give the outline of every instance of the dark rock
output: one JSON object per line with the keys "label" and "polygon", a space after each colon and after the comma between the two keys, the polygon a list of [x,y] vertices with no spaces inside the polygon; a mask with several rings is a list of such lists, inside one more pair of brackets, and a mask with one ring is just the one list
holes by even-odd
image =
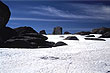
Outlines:
{"label": "dark rock", "polygon": [[41,34],[46,34],[45,30],[42,30],[38,33]]}
{"label": "dark rock", "polygon": [[88,35],[92,33],[88,31],[86,31],[88,32],[84,31],[80,31],[82,32],[78,32],[74,34],[83,35]]}
{"label": "dark rock", "polygon": [[[34,33],[26,33],[26,34],[18,36],[13,37],[5,42],[6,43],[3,43],[2,47],[13,48],[47,48],[54,47],[55,43],[53,42],[44,41],[47,40],[47,36],[46,38],[45,36]],[[24,42],[24,46],[22,45]],[[10,45],[12,46],[9,46]],[[14,45],[14,46],[13,47],[13,45]],[[26,45],[27,45],[27,46],[26,47]]]}
{"label": "dark rock", "polygon": [[38,34],[33,28],[29,27],[25,27],[27,26],[23,27],[15,28],[14,30],[20,35],[28,33],[34,33]]}
{"label": "dark rock", "polygon": [[54,42],[44,41],[40,43],[38,47],[41,48],[48,48],[55,47],[55,43]]}
{"label": "dark rock", "polygon": [[17,32],[9,27],[4,27],[0,29],[0,42],[3,42],[11,38],[12,37],[17,35]]}
{"label": "dark rock", "polygon": [[9,39],[11,40],[7,40],[2,46],[4,48],[32,48],[32,46],[28,41],[22,40],[15,40]]}
{"label": "dark rock", "polygon": [[88,35],[85,37],[96,37],[93,35]]}
{"label": "dark rock", "polygon": [[93,40],[102,41],[106,41],[106,40],[98,38],[85,38],[85,40]]}
{"label": "dark rock", "polygon": [[75,36],[68,36],[68,37],[63,40],[80,40]]}
{"label": "dark rock", "polygon": [[5,27],[9,20],[11,13],[7,5],[6,5],[2,2],[0,0],[0,29],[4,27]]}
{"label": "dark rock", "polygon": [[61,41],[58,42],[54,45],[57,46],[62,46],[67,45],[67,44]]}
{"label": "dark rock", "polygon": [[55,27],[53,31],[53,34],[62,34],[62,27],[58,27],[60,26],[56,27]]}
{"label": "dark rock", "polygon": [[22,34],[22,36],[27,36],[32,37],[41,38],[43,40],[47,40],[48,38],[47,37],[37,33],[25,33],[27,34]]}
{"label": "dark rock", "polygon": [[65,32],[63,33],[65,34],[71,34],[71,33],[67,31]]}
{"label": "dark rock", "polygon": [[98,38],[110,38],[110,32],[105,32],[107,33],[101,34],[103,35]]}
{"label": "dark rock", "polygon": [[103,34],[107,32],[110,32],[110,28],[103,27],[101,28],[93,29],[91,33],[96,34]]}
{"label": "dark rock", "polygon": [[59,36],[62,38],[64,38],[64,36]]}

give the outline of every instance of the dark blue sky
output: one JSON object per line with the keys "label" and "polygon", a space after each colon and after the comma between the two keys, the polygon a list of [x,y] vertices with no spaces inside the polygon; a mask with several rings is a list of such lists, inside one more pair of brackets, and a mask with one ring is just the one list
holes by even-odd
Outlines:
{"label": "dark blue sky", "polygon": [[47,33],[52,33],[54,27],[58,26],[62,26],[63,27],[63,31],[68,31],[72,33],[80,31],[88,31],[94,28],[103,27],[110,27],[110,2],[108,1],[67,1],[69,0],[61,1],[45,1],[31,0],[27,1],[27,0],[20,1],[14,0],[14,1],[9,0],[5,0],[4,3],[8,5],[11,11],[11,16],[10,20],[7,25],[8,26],[14,28],[24,26],[30,26],[34,28],[35,30],[39,32],[41,30],[45,29]]}

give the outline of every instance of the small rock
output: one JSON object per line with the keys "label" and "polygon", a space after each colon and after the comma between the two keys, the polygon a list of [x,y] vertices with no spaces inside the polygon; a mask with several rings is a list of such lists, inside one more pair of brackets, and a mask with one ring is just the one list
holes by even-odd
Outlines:
{"label": "small rock", "polygon": [[85,37],[96,37],[93,35],[88,35]]}
{"label": "small rock", "polygon": [[68,37],[63,40],[80,40],[75,36],[68,36]]}
{"label": "small rock", "polygon": [[45,30],[42,30],[38,33],[41,34],[45,34],[46,36],[46,34]]}
{"label": "small rock", "polygon": [[65,34],[71,34],[71,33],[67,31],[65,32],[63,33]]}
{"label": "small rock", "polygon": [[61,41],[58,42],[54,45],[57,46],[62,46],[67,45],[67,44]]}

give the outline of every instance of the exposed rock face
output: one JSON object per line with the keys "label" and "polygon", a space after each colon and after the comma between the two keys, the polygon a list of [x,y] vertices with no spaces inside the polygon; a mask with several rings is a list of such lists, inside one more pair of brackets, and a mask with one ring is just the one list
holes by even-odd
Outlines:
{"label": "exposed rock face", "polygon": [[110,32],[105,32],[107,33],[101,34],[103,35],[98,38],[110,38]]}
{"label": "exposed rock face", "polygon": [[15,39],[17,40],[11,39],[9,40],[8,40],[1,46],[4,48],[32,48],[32,45],[27,41],[23,40],[19,40]]}
{"label": "exposed rock face", "polygon": [[5,27],[9,20],[11,13],[7,5],[6,5],[2,2],[0,0],[0,29],[4,27]]}
{"label": "exposed rock face", "polygon": [[40,34],[34,33],[25,33],[27,34],[22,34],[22,36],[32,37],[41,38],[43,40],[47,40],[48,38],[47,37]]}
{"label": "exposed rock face", "polygon": [[106,41],[106,40],[98,38],[85,38],[85,40],[93,40],[102,41]]}
{"label": "exposed rock face", "polygon": [[110,28],[103,27],[101,28],[93,29],[92,32],[94,34],[103,34],[107,32],[110,32]]}
{"label": "exposed rock face", "polygon": [[46,34],[45,30],[42,30],[38,33],[41,34]]}
{"label": "exposed rock face", "polygon": [[11,38],[12,37],[17,35],[17,32],[14,30],[8,27],[4,27],[0,29],[0,42],[3,42]]}
{"label": "exposed rock face", "polygon": [[25,27],[27,26],[23,27],[15,28],[14,30],[20,35],[28,33],[37,33],[38,34],[33,28],[29,27]]}
{"label": "exposed rock face", "polygon": [[68,37],[63,40],[80,40],[75,36],[68,36]]}
{"label": "exposed rock face", "polygon": [[63,33],[65,34],[71,34],[71,33],[67,31],[65,32]]}
{"label": "exposed rock face", "polygon": [[62,27],[58,27],[60,26],[56,27],[55,27],[53,31],[53,34],[62,34]]}
{"label": "exposed rock face", "polygon": [[78,32],[74,34],[84,35],[88,35],[92,33],[88,31],[86,31],[88,32],[84,31],[80,31],[82,32]]}
{"label": "exposed rock face", "polygon": [[67,45],[67,44],[61,41],[58,42],[54,45],[57,46],[62,46]]}
{"label": "exposed rock face", "polygon": [[49,39],[45,36],[35,33],[25,33],[27,34],[23,34],[18,36],[13,37],[5,42],[2,46],[4,49],[4,47],[7,48],[46,48],[53,47],[55,43],[53,42],[49,42],[45,40]]}

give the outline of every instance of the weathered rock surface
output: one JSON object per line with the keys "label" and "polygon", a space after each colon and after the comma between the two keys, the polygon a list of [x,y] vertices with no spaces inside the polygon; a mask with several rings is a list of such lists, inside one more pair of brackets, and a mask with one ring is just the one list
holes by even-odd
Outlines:
{"label": "weathered rock surface", "polygon": [[0,0],[0,29],[4,27],[5,27],[9,20],[11,13],[7,5],[6,5],[2,2]]}
{"label": "weathered rock surface", "polygon": [[36,32],[33,28],[29,27],[25,27],[27,26],[23,27],[20,27],[13,29],[20,35],[28,33],[37,33],[38,34],[38,32]]}
{"label": "weathered rock surface", "polygon": [[105,32],[107,33],[101,34],[103,35],[98,38],[110,38],[110,32]]}
{"label": "weathered rock surface", "polygon": [[0,43],[2,43],[7,40],[11,38],[12,37],[17,35],[17,32],[9,27],[4,27],[0,29]]}
{"label": "weathered rock surface", "polygon": [[31,44],[29,42],[22,39],[23,40],[17,39],[19,40],[15,39],[17,40],[13,39],[9,39],[11,40],[7,40],[2,46],[4,48],[33,48]]}
{"label": "weathered rock surface", "polygon": [[93,29],[91,32],[91,33],[96,34],[103,34],[107,32],[110,32],[110,28],[103,27],[101,28]]}
{"label": "weathered rock surface", "polygon": [[64,39],[65,40],[80,40],[75,36],[69,36]]}
{"label": "weathered rock surface", "polygon": [[49,39],[45,36],[35,33],[27,33],[13,37],[6,41],[4,43],[1,47],[6,48],[47,48],[54,47],[55,42],[54,44],[54,42],[49,42],[45,40]]}
{"label": "weathered rock surface", "polygon": [[62,27],[58,27],[60,26],[56,27],[55,27],[53,31],[53,34],[62,34]]}

